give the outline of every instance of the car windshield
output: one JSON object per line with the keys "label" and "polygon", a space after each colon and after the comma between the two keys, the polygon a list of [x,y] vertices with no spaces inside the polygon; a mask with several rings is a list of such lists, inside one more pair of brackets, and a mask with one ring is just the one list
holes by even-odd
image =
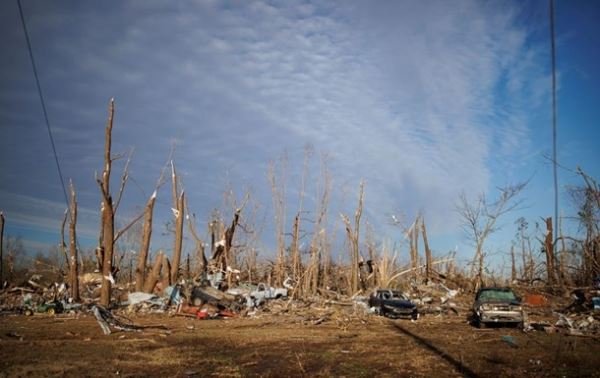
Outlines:
{"label": "car windshield", "polygon": [[406,295],[401,292],[397,291],[392,291],[394,299],[408,300],[407,299],[409,298]]}
{"label": "car windshield", "polygon": [[481,301],[512,301],[516,300],[516,297],[512,290],[484,290],[480,292],[478,299]]}

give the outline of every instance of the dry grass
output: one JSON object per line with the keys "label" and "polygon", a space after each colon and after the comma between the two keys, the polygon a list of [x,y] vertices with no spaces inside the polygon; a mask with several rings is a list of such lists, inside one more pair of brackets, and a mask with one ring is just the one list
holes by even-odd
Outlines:
{"label": "dry grass", "polygon": [[[555,376],[559,373],[567,376],[594,375],[600,365],[597,355],[600,350],[599,341],[539,333],[525,334],[515,329],[502,328],[480,331],[468,325],[462,317],[425,317],[415,323],[405,320],[391,320],[373,316],[361,319],[332,319],[316,325],[294,316],[264,316],[259,319],[242,319],[211,321],[153,316],[137,317],[136,322],[142,324],[167,324],[173,332],[167,336],[159,332],[119,333],[104,336],[93,318],[84,315],[79,319],[66,319],[37,316],[31,318],[12,316],[0,318],[0,370],[2,376],[46,376],[51,375],[84,376],[106,376],[118,373],[122,376],[196,376],[235,377],[258,376],[266,377],[293,376],[486,376]],[[514,349],[499,339],[503,335],[512,335],[520,346]],[[8,334],[23,336],[23,341]]]}

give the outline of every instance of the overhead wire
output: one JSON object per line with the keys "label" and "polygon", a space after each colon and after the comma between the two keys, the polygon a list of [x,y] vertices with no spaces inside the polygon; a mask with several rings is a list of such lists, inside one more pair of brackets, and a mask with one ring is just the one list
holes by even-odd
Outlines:
{"label": "overhead wire", "polygon": [[40,82],[29,36],[28,30],[26,24],[22,7],[21,0],[17,0],[18,7],[21,21],[33,70],[37,89],[39,96],[44,118],[50,141],[62,189],[66,206],[69,211],[69,216],[72,217],[66,188],[62,172],[59,161],[54,139],[52,132],[46,107],[43,93]]}
{"label": "overhead wire", "polygon": [[[559,210],[558,178],[557,167],[558,164],[557,159],[557,111],[556,88],[556,59],[555,36],[555,9],[554,0],[550,0],[550,20],[551,58],[552,80],[552,131],[553,149],[552,153],[553,169],[554,204],[554,231],[557,235],[560,231],[558,230],[559,224],[558,214]],[[554,252],[556,252],[556,245],[554,245]]]}

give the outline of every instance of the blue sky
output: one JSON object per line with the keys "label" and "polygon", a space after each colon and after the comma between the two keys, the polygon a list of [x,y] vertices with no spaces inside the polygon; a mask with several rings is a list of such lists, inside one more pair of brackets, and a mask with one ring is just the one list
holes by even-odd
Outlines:
{"label": "blue sky", "polygon": [[[80,203],[79,234],[84,245],[93,244],[98,228],[99,193],[93,172],[101,170],[104,126],[110,97],[116,100],[113,152],[125,152],[134,147],[129,183],[118,220],[123,223],[141,210],[173,146],[191,209],[204,225],[213,208],[223,208],[223,191],[232,186],[239,200],[247,188],[258,207],[257,223],[263,224],[261,253],[269,257],[273,244],[271,193],[267,177],[268,162],[288,153],[289,218],[297,205],[304,146],[310,144],[315,151],[307,187],[307,206],[312,206],[318,175],[318,154],[329,155],[333,187],[328,225],[332,230],[340,212],[353,213],[360,179],[366,180],[365,218],[374,227],[377,240],[400,240],[400,231],[387,223],[392,213],[408,221],[421,209],[426,216],[433,248],[438,255],[458,247],[460,257],[469,258],[473,252],[461,233],[455,207],[460,191],[472,196],[485,191],[491,198],[495,187],[531,179],[522,197],[527,206],[503,219],[504,228],[489,244],[490,251],[506,251],[515,232],[514,220],[523,215],[532,223],[553,213],[552,170],[545,156],[551,154],[550,50],[547,2],[409,1],[380,2],[356,1],[273,2],[267,1],[106,2],[22,0],[63,174],[77,185]],[[15,1],[0,3],[0,206],[7,218],[6,234],[23,236],[31,250],[57,243],[64,204]],[[559,87],[559,161],[568,168],[579,165],[591,175],[600,177],[596,144],[599,139],[600,97],[598,26],[600,5],[586,1],[557,2],[557,56]],[[170,188],[159,190],[153,248],[171,249],[169,238],[159,235],[170,215]],[[561,188],[580,181],[570,172],[559,171]],[[563,189],[560,202],[565,215],[573,213]],[[112,186],[119,182],[116,169]]]}

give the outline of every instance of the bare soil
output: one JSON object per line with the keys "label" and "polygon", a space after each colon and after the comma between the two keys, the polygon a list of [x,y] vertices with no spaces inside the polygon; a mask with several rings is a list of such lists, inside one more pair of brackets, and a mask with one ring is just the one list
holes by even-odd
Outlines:
{"label": "bare soil", "polygon": [[[464,317],[443,317],[425,316],[415,322],[408,320],[392,320],[375,316],[345,322],[327,321],[317,324],[292,316],[264,315],[256,319],[201,320],[163,315],[138,315],[132,320],[141,325],[165,325],[170,328],[170,334],[158,329],[139,332],[117,332],[105,337],[92,315],[37,315],[30,317],[13,315],[0,317],[0,376],[79,376],[244,377],[323,376],[370,377],[507,376],[512,377],[535,376],[561,377],[586,376],[600,376],[600,341],[596,339],[540,332],[525,333],[517,329],[500,327],[480,330],[468,324]],[[512,336],[517,345],[513,347],[500,338],[505,335]]]}

